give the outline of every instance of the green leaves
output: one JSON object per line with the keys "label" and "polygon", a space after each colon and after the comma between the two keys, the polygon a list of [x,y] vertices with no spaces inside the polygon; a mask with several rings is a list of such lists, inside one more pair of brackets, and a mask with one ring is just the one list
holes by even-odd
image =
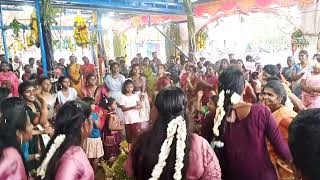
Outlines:
{"label": "green leaves", "polygon": [[292,34],[291,38],[293,46],[297,47],[298,48],[303,49],[307,47],[308,45],[309,47],[310,42],[306,39],[301,29],[299,29],[294,32]]}
{"label": "green leaves", "polygon": [[21,23],[19,22],[15,19],[9,24],[8,29],[12,29],[14,34],[14,37],[17,38],[19,37],[19,34],[20,30],[25,28],[25,26]]}
{"label": "green leaves", "polygon": [[55,19],[56,15],[61,12],[61,9],[57,8],[54,8],[51,4],[51,0],[44,0],[40,1],[42,2],[42,16],[44,25],[46,26],[53,24],[57,25],[58,24]]}

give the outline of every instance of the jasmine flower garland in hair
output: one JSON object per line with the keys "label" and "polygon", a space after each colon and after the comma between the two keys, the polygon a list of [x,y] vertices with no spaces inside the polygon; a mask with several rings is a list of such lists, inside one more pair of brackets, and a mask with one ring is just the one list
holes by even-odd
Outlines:
{"label": "jasmine flower garland in hair", "polygon": [[183,178],[182,177],[181,171],[184,165],[183,163],[184,155],[185,155],[184,152],[186,145],[185,143],[187,134],[186,129],[186,123],[183,119],[178,125],[177,134],[177,139],[176,156],[175,171],[174,178],[175,180],[179,180]]}
{"label": "jasmine flower garland in hair", "polygon": [[64,134],[60,134],[55,138],[54,142],[51,146],[45,158],[40,166],[37,170],[37,176],[40,176],[42,180],[43,179],[44,179],[47,167],[52,157],[56,151],[61,145],[64,141],[66,136]]}
{"label": "jasmine flower garland in hair", "polygon": [[225,115],[225,111],[223,105],[224,107],[225,91],[223,90],[219,93],[219,97],[217,105],[218,106],[216,110],[216,114],[214,119],[214,123],[213,132],[215,136],[219,136],[219,126],[220,126],[223,119]]}
{"label": "jasmine flower garland in hair", "polygon": [[186,146],[185,142],[187,134],[186,129],[186,123],[182,116],[178,116],[169,123],[167,129],[167,137],[164,141],[161,147],[158,161],[153,170],[151,175],[152,177],[148,180],[155,180],[159,179],[166,164],[166,160],[168,157],[171,149],[171,145],[175,134],[177,132],[176,160],[175,165],[175,173],[173,179],[178,180],[182,179],[182,176],[181,171],[184,165],[183,163],[184,155],[184,150]]}
{"label": "jasmine flower garland in hair", "polygon": [[[226,114],[224,107],[225,94],[230,94],[230,90],[225,90],[227,91],[222,90],[219,94],[219,97],[217,105],[216,113],[215,117],[214,122],[213,132],[215,136],[219,136],[219,126],[220,126],[223,119]],[[235,92],[231,95],[230,100],[232,105],[235,105],[241,102],[241,96]],[[220,148],[224,146],[224,143],[220,141],[213,141],[212,143],[212,147],[218,147]]]}
{"label": "jasmine flower garland in hair", "polygon": [[230,100],[233,105],[235,105],[239,103],[240,103],[241,99],[241,96],[235,92],[232,94],[232,95]]}

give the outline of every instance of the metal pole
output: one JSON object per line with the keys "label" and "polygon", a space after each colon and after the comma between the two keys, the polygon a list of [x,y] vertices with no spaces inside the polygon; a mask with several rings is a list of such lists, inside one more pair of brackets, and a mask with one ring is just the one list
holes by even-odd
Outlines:
{"label": "metal pole", "polygon": [[46,58],[46,54],[44,42],[42,27],[41,16],[40,11],[41,13],[40,0],[35,0],[35,4],[37,20],[38,28],[39,37],[41,52],[41,57],[43,70],[43,74],[46,78],[48,75],[47,65]]}
{"label": "metal pole", "polygon": [[167,41],[168,39],[168,42],[172,44],[175,48],[181,52],[186,58],[187,59],[189,60],[189,56],[186,55],[173,41],[163,32],[156,26],[153,26],[156,30],[164,36]]}
{"label": "metal pole", "polygon": [[[102,13],[99,11],[98,10],[96,15],[97,17],[97,21],[98,37],[98,44],[100,44],[99,53],[101,55],[105,56],[105,52],[103,38],[103,34],[102,19],[103,16]],[[108,22],[103,22],[106,23]]]}
{"label": "metal pole", "polygon": [[[103,15],[102,12],[98,11],[96,11],[96,21],[98,21],[94,23],[96,23],[97,33],[97,41],[98,39],[97,46],[97,56],[98,54],[96,61],[96,67],[98,67],[97,71],[98,73],[98,77],[100,82],[103,82],[103,70],[104,68],[102,67],[103,63],[99,61],[102,60],[99,58],[107,56],[106,55],[105,48],[104,49],[103,34],[102,19]],[[107,23],[109,22],[105,22],[103,23]]]}
{"label": "metal pole", "polygon": [[1,4],[0,6],[0,20],[1,32],[3,45],[4,49],[5,57],[6,61],[9,62],[8,51],[7,43],[6,38],[6,34],[4,25],[3,21],[2,10]]}

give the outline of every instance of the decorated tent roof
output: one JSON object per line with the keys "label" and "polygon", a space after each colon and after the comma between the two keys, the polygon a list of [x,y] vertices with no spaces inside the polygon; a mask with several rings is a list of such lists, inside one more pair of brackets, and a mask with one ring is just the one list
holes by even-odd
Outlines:
{"label": "decorated tent roof", "polygon": [[[64,7],[72,9],[89,9],[93,10],[98,9],[101,11],[111,11],[109,10],[118,11],[133,12],[139,14],[143,13],[160,14],[184,14],[183,7],[182,3],[177,0],[51,0],[52,4],[59,7]],[[35,0],[0,0],[0,5],[33,5],[35,2]]]}
{"label": "decorated tent roof", "polygon": [[197,16],[202,16],[206,14],[213,15],[217,14],[217,13],[221,12],[225,14],[232,14],[235,12],[239,11],[243,13],[246,13],[254,11],[267,11],[267,10],[270,6],[287,7],[295,5],[306,6],[310,5],[310,4],[314,3],[314,0],[213,0],[210,2],[196,5],[194,9],[194,14]]}

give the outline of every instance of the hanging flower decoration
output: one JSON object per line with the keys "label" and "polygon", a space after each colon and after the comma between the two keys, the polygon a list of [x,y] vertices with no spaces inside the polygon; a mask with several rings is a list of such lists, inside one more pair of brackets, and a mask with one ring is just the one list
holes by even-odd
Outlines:
{"label": "hanging flower decoration", "polygon": [[89,37],[89,33],[88,28],[85,22],[85,19],[79,16],[76,16],[74,22],[74,36],[76,43],[78,46],[87,47],[90,43]]}
{"label": "hanging flower decoration", "polygon": [[308,41],[305,37],[301,29],[297,29],[297,30],[293,32],[291,36],[292,51],[293,55],[298,48],[300,49],[303,49],[307,47],[310,43]]}
{"label": "hanging flower decoration", "polygon": [[90,43],[92,45],[96,45],[98,42],[98,37],[97,32],[91,32],[93,33],[89,33],[91,34]]}
{"label": "hanging flower decoration", "polygon": [[63,38],[58,40],[53,40],[52,42],[54,49],[67,49],[71,51],[72,52],[76,51],[75,50],[73,42],[72,44],[72,39],[68,37]]}
{"label": "hanging flower decoration", "polygon": [[13,51],[13,53],[14,55],[18,53],[16,52],[22,51],[26,49],[24,45],[20,39],[18,38],[14,38],[12,42],[13,43],[10,43],[8,47],[9,49],[9,51]]}
{"label": "hanging flower decoration", "polygon": [[36,12],[34,10],[33,13],[31,15],[30,26],[29,24],[31,31],[30,36],[27,37],[27,44],[28,46],[32,46],[34,45],[39,48],[40,46],[39,40],[38,25],[36,16]]}
{"label": "hanging flower decoration", "polygon": [[19,33],[21,29],[25,29],[24,25],[15,19],[9,24],[9,29],[12,29],[14,34],[14,37],[17,38],[19,37]]}
{"label": "hanging flower decoration", "polygon": [[208,38],[208,29],[209,28],[205,27],[203,28],[199,31],[198,32],[196,35],[196,44],[197,42],[196,47],[197,51],[203,50],[205,48],[206,42]]}

